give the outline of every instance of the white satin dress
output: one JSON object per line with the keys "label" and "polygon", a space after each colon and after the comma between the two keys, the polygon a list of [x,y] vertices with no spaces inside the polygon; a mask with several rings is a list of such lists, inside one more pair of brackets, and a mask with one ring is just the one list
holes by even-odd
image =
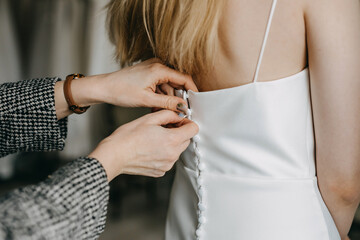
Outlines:
{"label": "white satin dress", "polygon": [[320,194],[317,183],[314,154],[314,138],[309,86],[309,73],[307,68],[292,76],[268,82],[258,82],[257,78],[261,63],[276,4],[274,0],[271,11],[255,75],[254,82],[237,87],[207,92],[176,92],[189,101],[190,110],[187,115],[199,125],[199,133],[194,138],[178,163],[172,191],[167,219],[165,236],[166,240],[294,240],[340,240],[339,234],[332,218]]}

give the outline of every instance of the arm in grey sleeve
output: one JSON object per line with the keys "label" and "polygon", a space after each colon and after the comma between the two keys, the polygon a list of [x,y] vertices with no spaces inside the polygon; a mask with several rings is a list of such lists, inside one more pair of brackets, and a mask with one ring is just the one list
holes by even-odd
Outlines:
{"label": "arm in grey sleeve", "polygon": [[96,159],[86,158],[80,158],[59,169],[46,180],[36,185],[29,186],[15,190],[0,198],[0,239],[19,239],[23,240],[32,239],[49,239],[53,240],[62,239],[75,239],[79,240],[84,239],[97,239],[99,235],[104,229],[105,225],[109,190],[106,174],[102,166]]}
{"label": "arm in grey sleeve", "polygon": [[64,148],[67,129],[67,119],[57,120],[55,107],[54,92],[55,83],[61,79],[58,78],[44,78],[40,79],[34,79],[11,83],[0,84],[0,157],[19,151],[44,151],[61,150]]}

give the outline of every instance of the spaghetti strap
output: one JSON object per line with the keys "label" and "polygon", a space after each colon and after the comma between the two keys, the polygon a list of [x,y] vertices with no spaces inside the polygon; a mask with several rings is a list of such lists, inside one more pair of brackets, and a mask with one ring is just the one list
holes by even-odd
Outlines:
{"label": "spaghetti strap", "polygon": [[277,2],[277,0],[273,0],[272,6],[269,17],[267,25],[264,39],[262,45],[257,65],[253,82],[257,82],[260,68],[261,66],[263,56],[267,41],[271,25]]}

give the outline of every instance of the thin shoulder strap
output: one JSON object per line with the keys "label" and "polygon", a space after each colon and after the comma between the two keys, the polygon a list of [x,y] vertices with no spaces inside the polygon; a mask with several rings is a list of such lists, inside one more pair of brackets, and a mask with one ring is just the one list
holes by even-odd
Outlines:
{"label": "thin shoulder strap", "polygon": [[272,21],[276,6],[277,2],[277,0],[273,0],[272,6],[269,17],[266,29],[265,36],[263,41],[262,46],[258,60],[258,61],[255,73],[254,80],[252,81],[257,82],[260,68],[261,66],[262,61],[264,52],[266,45],[270,29]]}

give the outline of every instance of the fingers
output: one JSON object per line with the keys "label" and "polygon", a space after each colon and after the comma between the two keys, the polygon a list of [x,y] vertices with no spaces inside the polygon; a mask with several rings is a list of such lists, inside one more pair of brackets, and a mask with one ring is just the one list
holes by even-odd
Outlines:
{"label": "fingers", "polygon": [[163,84],[159,85],[160,90],[165,94],[169,96],[173,96],[175,95],[175,91],[174,93],[175,89],[173,87],[168,84]]}
{"label": "fingers", "polygon": [[161,93],[156,94],[152,93],[150,93],[147,98],[148,102],[149,103],[147,103],[149,107],[153,107],[167,109],[174,111],[178,111],[177,106],[177,105],[181,103],[187,106],[187,102],[183,99],[179,97],[173,96],[165,95]]}
{"label": "fingers", "polygon": [[149,119],[150,117],[150,123],[153,124],[161,126],[164,125],[170,124],[177,123],[183,120],[184,119],[174,112],[169,110],[162,110],[157,112],[149,114],[148,115]]}
{"label": "fingers", "polygon": [[[151,106],[151,112],[156,112],[161,110],[164,108],[159,107],[155,106],[157,107],[153,107],[153,105],[149,105],[150,108]],[[156,86],[156,90],[155,92],[156,94],[165,95],[165,93],[163,93],[159,86]]]}
{"label": "fingers", "polygon": [[173,128],[168,130],[171,131],[175,134],[179,136],[182,140],[183,141],[187,141],[198,133],[199,129],[198,125],[193,122],[189,120],[184,120],[182,124],[184,124],[183,125],[177,128]]}
{"label": "fingers", "polygon": [[183,88],[187,90],[198,91],[198,90],[190,75],[179,72],[164,65],[160,63],[159,59],[153,58],[155,59],[149,59],[141,64],[146,65],[148,71],[147,75],[149,76],[146,89],[148,90],[142,97],[142,106],[161,108],[170,110],[177,111],[177,105],[181,103],[187,106],[187,102],[183,99],[175,96],[175,88]]}
{"label": "fingers", "polygon": [[168,129],[170,132],[171,130],[174,135],[179,135],[181,143],[182,142],[187,141],[198,133],[199,129],[198,125],[191,121],[187,119],[185,119],[179,116],[179,115],[172,111],[167,110],[164,110],[153,113],[147,115],[150,119],[150,124],[155,124],[161,126],[169,124],[172,124],[179,123],[180,127]]}
{"label": "fingers", "polygon": [[152,58],[142,63],[147,64],[151,67],[151,68],[155,74],[153,80],[157,81],[156,82],[156,85],[160,85],[165,83],[169,83],[172,86],[182,86],[187,90],[191,90],[197,92],[198,90],[190,75],[186,74],[180,72],[170,68],[162,64],[160,60],[156,58]]}
{"label": "fingers", "polygon": [[147,102],[144,104],[148,107],[152,107],[152,112],[158,111],[162,109],[168,109],[174,111],[179,111],[176,106],[180,103],[187,105],[186,101],[181,98],[176,97],[176,98],[169,98],[166,96],[171,96],[175,97],[174,95],[175,95],[174,88],[168,84],[162,84],[157,86],[156,87],[155,94],[151,93],[148,93],[147,98]]}
{"label": "fingers", "polygon": [[157,87],[156,85],[156,89],[155,93],[160,94],[166,95],[165,94],[160,87],[160,85],[158,85]]}
{"label": "fingers", "polygon": [[163,77],[158,80],[160,80],[159,84],[166,83],[171,83],[175,85],[182,86],[187,90],[191,90],[197,92],[198,92],[198,90],[190,75],[184,74],[170,68],[167,67],[162,70]]}

